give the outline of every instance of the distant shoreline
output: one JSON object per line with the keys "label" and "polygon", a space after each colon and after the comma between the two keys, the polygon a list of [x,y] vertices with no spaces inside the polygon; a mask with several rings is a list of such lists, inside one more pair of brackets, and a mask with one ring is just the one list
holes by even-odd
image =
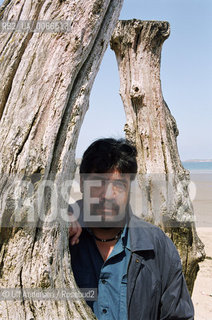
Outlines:
{"label": "distant shoreline", "polygon": [[[212,159],[191,159],[187,160],[180,160],[184,163],[185,162],[212,162]],[[77,164],[81,164],[80,163],[82,159],[83,158],[76,158],[75,160]]]}
{"label": "distant shoreline", "polygon": [[[188,160],[181,160],[182,163],[212,163],[212,159],[190,159]],[[76,158],[75,160],[77,165],[80,165],[82,158]]]}
{"label": "distant shoreline", "polygon": [[191,159],[189,160],[184,160],[181,162],[212,162],[212,159]]}

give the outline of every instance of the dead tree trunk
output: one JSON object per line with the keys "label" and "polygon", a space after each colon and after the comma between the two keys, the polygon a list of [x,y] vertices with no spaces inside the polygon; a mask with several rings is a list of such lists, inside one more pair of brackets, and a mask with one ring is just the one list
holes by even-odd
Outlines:
{"label": "dead tree trunk", "polygon": [[[59,289],[77,289],[71,273],[68,245],[68,217],[66,216],[70,183],[75,170],[75,148],[79,132],[88,104],[89,94],[102,57],[112,33],[122,5],[123,0],[97,0],[39,1],[21,0],[19,1],[5,1],[1,11],[1,22],[14,21],[30,22],[32,27],[32,21],[41,21],[36,27],[38,32],[23,31],[24,25],[19,25],[19,32],[12,31],[13,25],[6,25],[7,31],[0,33],[0,61],[1,65],[0,112],[1,117],[0,146],[1,153],[0,166],[0,210],[1,217],[0,242],[0,288],[19,288],[21,295],[13,296],[15,301],[11,301],[11,290],[5,300],[0,291],[0,319],[94,319],[93,315],[82,298],[72,299],[59,296],[55,298],[53,290],[53,299],[37,299],[32,296],[29,300],[24,293],[24,288]],[[41,31],[46,22],[46,28],[53,28],[52,32]],[[71,29],[64,33],[64,28]]]}
{"label": "dead tree trunk", "polygon": [[177,246],[182,259],[183,267],[189,290],[192,291],[198,268],[198,262],[202,260],[204,255],[203,246],[196,233],[193,210],[188,191],[189,175],[182,165],[178,153],[176,139],[178,132],[176,122],[164,100],[162,95],[160,79],[160,64],[162,44],[168,38],[170,30],[168,22],[129,20],[131,21],[120,21],[115,30],[111,42],[111,47],[115,52],[118,64],[120,77],[120,92],[124,105],[127,121],[125,127],[126,137],[136,145],[138,151],[139,183],[142,190],[142,207],[139,214],[148,220],[162,227],[169,235]]}

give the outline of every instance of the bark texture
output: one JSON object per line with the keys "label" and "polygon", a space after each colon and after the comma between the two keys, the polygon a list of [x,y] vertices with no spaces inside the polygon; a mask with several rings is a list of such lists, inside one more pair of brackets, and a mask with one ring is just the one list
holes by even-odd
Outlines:
{"label": "bark texture", "polygon": [[[22,0],[18,1],[5,1],[1,9],[1,21],[17,20],[22,21],[43,20],[71,21],[71,31],[66,33],[48,33],[12,32],[0,34],[0,75],[1,79],[0,94],[0,148],[1,152],[0,167],[0,208],[1,212],[0,247],[0,288],[39,288],[67,288],[77,290],[71,271],[68,244],[68,228],[61,216],[67,211],[68,197],[64,198],[58,191],[65,180],[72,179],[75,169],[75,149],[79,132],[88,104],[89,94],[102,57],[117,21],[123,0],[79,0],[53,1],[43,0],[39,1]],[[0,319],[94,319],[83,299],[44,300],[27,299],[22,297],[13,301],[0,300]],[[48,184],[52,189],[52,182],[56,189],[50,193],[49,189],[44,187]],[[50,225],[50,219],[54,213],[56,217]]]}
{"label": "bark texture", "polygon": [[120,92],[123,102],[127,119],[125,127],[126,137],[136,145],[138,151],[139,183],[142,190],[142,206],[139,213],[145,219],[163,228],[175,243],[181,256],[184,272],[190,293],[192,291],[198,268],[198,262],[204,258],[203,245],[197,235],[195,227],[193,210],[188,191],[188,186],[190,181],[189,174],[183,167],[179,157],[176,140],[178,133],[176,122],[163,98],[160,79],[160,65],[162,44],[168,38],[170,31],[168,22],[130,20],[128,21],[119,21],[113,34],[110,47],[115,51],[120,75]]}

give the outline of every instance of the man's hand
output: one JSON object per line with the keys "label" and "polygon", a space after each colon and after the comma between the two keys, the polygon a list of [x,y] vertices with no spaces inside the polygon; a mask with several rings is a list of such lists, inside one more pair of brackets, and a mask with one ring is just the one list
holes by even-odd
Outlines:
{"label": "man's hand", "polygon": [[79,238],[82,231],[82,229],[79,223],[77,222],[79,221],[73,221],[75,222],[71,222],[71,225],[69,229],[69,237],[70,243],[72,246],[79,243]]}

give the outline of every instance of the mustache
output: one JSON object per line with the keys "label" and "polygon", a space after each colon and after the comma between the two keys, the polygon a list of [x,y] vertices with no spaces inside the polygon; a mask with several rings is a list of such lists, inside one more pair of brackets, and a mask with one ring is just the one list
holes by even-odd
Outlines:
{"label": "mustache", "polygon": [[111,209],[115,210],[119,210],[119,205],[115,202],[112,200],[106,200],[102,199],[97,205],[99,209],[107,209],[111,210]]}

